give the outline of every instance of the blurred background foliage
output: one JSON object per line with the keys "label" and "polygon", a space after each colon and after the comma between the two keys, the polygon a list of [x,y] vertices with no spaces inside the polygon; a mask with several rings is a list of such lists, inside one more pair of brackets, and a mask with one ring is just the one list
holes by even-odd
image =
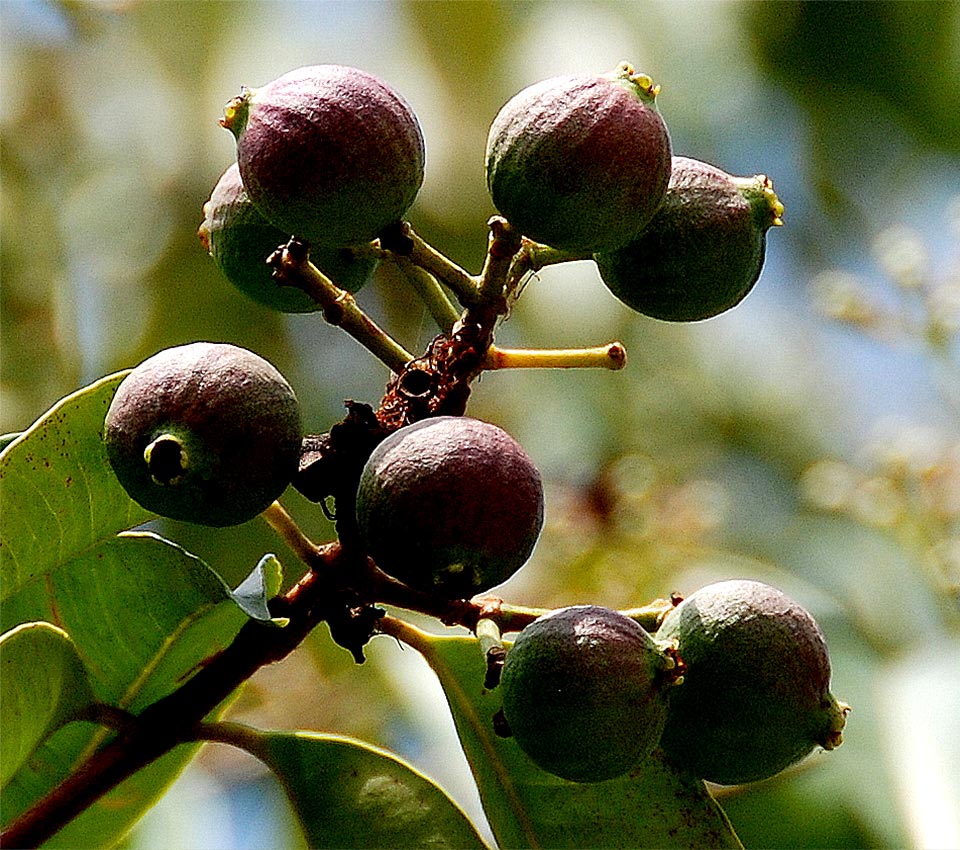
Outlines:
{"label": "blurred background foliage", "polygon": [[[511,601],[547,606],[585,601],[625,607],[727,577],[758,577],[791,592],[818,616],[833,652],[835,692],[854,706],[843,747],[768,782],[717,792],[746,845],[756,847],[960,846],[960,418],[960,7],[956,3],[692,2],[38,2],[0,2],[2,191],[0,431],[20,430],[66,392],[170,345],[203,338],[251,347],[274,362],[298,389],[310,429],[321,433],[341,417],[343,399],[377,402],[387,375],[382,365],[316,315],[273,315],[232,290],[196,240],[203,201],[234,156],[233,139],[216,124],[224,103],[244,85],[257,86],[299,65],[332,62],[360,66],[396,86],[419,114],[428,146],[427,178],[410,218],[423,236],[475,272],[482,260],[491,205],[484,187],[483,152],[487,127],[500,106],[523,86],[558,73],[606,71],[625,58],[663,85],[659,102],[678,153],[705,159],[737,174],[768,173],[786,207],[786,226],[769,235],[767,266],[754,292],[734,311],[705,323],[676,327],[633,315],[608,294],[588,262],[547,269],[531,280],[498,340],[513,346],[586,346],[621,338],[630,355],[623,373],[489,373],[475,389],[470,412],[510,429],[537,460],[549,485],[547,526],[533,561],[501,590]],[[415,657],[384,638],[372,642],[363,668],[320,633],[290,659],[256,676],[232,713],[266,728],[303,728],[352,734],[394,749],[440,781],[475,816],[479,806],[437,687]],[[211,745],[127,840],[130,847],[281,847],[301,843],[273,781],[250,759]],[[234,581],[277,544],[257,521],[229,532],[165,524],[164,530]],[[360,294],[360,303],[410,348],[421,349],[434,333],[428,316],[390,268]],[[319,510],[291,493],[288,506],[318,540],[332,533]],[[296,561],[281,549],[293,579]]]}

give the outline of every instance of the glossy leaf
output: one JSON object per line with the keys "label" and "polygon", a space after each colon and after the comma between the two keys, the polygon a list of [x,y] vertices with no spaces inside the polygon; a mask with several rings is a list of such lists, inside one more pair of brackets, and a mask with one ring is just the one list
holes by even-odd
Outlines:
{"label": "glossy leaf", "polygon": [[710,795],[702,781],[676,773],[656,753],[624,777],[597,783],[570,783],[541,770],[525,756],[512,739],[500,737],[494,732],[493,719],[501,704],[500,693],[483,689],[485,663],[478,643],[474,638],[422,636],[415,642],[439,678],[451,708],[462,745],[475,776],[486,815],[502,848],[525,847],[736,848],[741,846],[724,813]]}
{"label": "glossy leaf", "polygon": [[[247,618],[229,597],[221,581],[204,563],[170,542],[150,533],[128,532],[103,542],[50,571],[42,582],[29,582],[3,603],[0,622],[5,630],[24,622],[43,620],[54,622],[71,636],[99,701],[135,712],[174,690],[212,655],[226,647]],[[51,846],[78,847],[113,843],[152,804],[194,754],[195,747],[181,747],[126,781],[53,837]],[[0,802],[0,819],[6,824],[55,786],[83,756],[108,737],[108,732],[88,723],[71,723],[44,741],[5,786]]]}
{"label": "glossy leaf", "polygon": [[21,432],[11,432],[0,435],[0,453],[11,443],[21,435]]}
{"label": "glossy leaf", "polygon": [[309,846],[313,848],[485,848],[484,844],[463,811],[431,780],[391,753],[345,737],[307,733],[267,733],[244,729],[239,743],[269,766],[279,778],[299,819]]}
{"label": "glossy leaf", "polygon": [[[100,434],[107,407],[126,372],[106,378],[65,398],[7,446],[0,457],[4,522],[0,542],[0,579],[3,603],[0,624],[4,630],[43,620],[71,638],[77,663],[87,669],[91,688],[100,702],[136,712],[171,692],[233,638],[247,616],[270,620],[265,601],[280,588],[280,564],[273,556],[264,557],[241,587],[233,592],[204,562],[154,533],[123,531],[152,517],[129,498],[115,478],[104,451]],[[25,743],[36,749],[5,766],[0,818],[5,824],[45,794],[110,733],[88,723],[72,724],[51,734],[71,713],[54,707],[51,722],[41,722],[49,707],[35,696],[17,710],[40,719],[13,740],[20,752]],[[52,846],[86,846],[114,841],[150,806],[195,752],[195,747],[180,747],[121,785],[51,839]]]}
{"label": "glossy leaf", "polygon": [[125,372],[111,375],[62,399],[0,453],[0,508],[4,517],[0,538],[0,602],[25,586],[43,580],[46,575],[122,531],[142,523],[153,517],[126,494],[111,470],[101,438],[104,416]]}
{"label": "glossy leaf", "polygon": [[42,741],[58,728],[82,715],[95,701],[82,661],[74,644],[66,632],[47,622],[33,622],[20,625],[0,636],[0,727],[3,731],[0,741],[0,786],[5,785]]}

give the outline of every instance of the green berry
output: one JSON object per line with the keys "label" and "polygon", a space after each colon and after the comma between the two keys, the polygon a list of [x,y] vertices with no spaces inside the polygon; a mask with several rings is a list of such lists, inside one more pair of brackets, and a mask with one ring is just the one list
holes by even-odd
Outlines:
{"label": "green berry", "polygon": [[423,181],[424,145],[419,123],[410,106],[380,79],[357,69],[336,65],[318,65],[296,69],[257,89],[246,89],[227,104],[221,124],[236,136],[239,168],[246,191],[260,212],[279,229],[319,246],[337,248],[371,242],[383,228],[400,220],[411,206]]}
{"label": "green berry", "polygon": [[[238,165],[234,163],[224,172],[203,208],[204,220],[198,231],[202,243],[230,282],[255,301],[277,311],[291,313],[317,311],[321,306],[303,291],[292,286],[280,286],[265,261],[277,248],[288,241],[289,235],[269,223],[254,205],[243,187]],[[367,282],[377,264],[376,258],[360,256],[351,248],[317,248],[311,252],[311,261],[336,284],[347,291],[356,292]]]}
{"label": "green berry", "polygon": [[212,526],[227,526],[245,522],[263,511],[283,492],[297,470],[302,439],[301,411],[294,392],[280,373],[268,362],[250,351],[228,344],[199,342],[163,350],[140,364],[121,382],[105,418],[104,435],[108,458],[118,479],[132,498],[148,510],[166,517]]}
{"label": "green berry", "polygon": [[587,254],[624,245],[646,225],[662,202],[670,174],[671,148],[668,130],[654,103],[658,87],[624,63],[612,74],[561,76],[535,84],[517,94],[499,111],[489,131],[486,152],[487,184],[497,210],[528,238],[560,249]]}
{"label": "green berry", "polygon": [[674,641],[686,668],[683,685],[671,694],[669,715],[660,746],[675,764],[703,779],[727,785],[769,778],[810,753],[817,745],[831,750],[840,744],[848,706],[837,701],[830,691],[830,662],[824,636],[810,613],[780,591],[758,581],[732,580],[708,585],[695,592],[667,614],[657,634],[658,640]]}
{"label": "green berry", "polygon": [[783,207],[766,176],[760,175],[749,178],[734,177],[707,163],[683,157],[674,157],[670,182],[663,203],[643,232],[623,247],[594,255],[601,277],[611,292],[628,306],[645,315],[668,321],[696,321],[712,317],[734,307],[747,295],[759,277],[764,261],[766,233],[771,226],[782,224]]}
{"label": "green berry", "polygon": [[666,720],[668,684],[672,681],[673,659],[641,626],[619,612],[593,605],[578,605],[549,612],[523,629],[506,656],[501,678],[503,712],[513,738],[534,763],[549,772],[575,782],[593,782],[613,778],[629,771],[657,746]]}
{"label": "green berry", "polygon": [[531,459],[511,436],[497,426],[466,417],[445,416],[427,419],[397,430],[378,445],[362,469],[355,508],[360,533],[369,553],[383,571],[417,589],[433,592],[451,598],[470,597],[505,581],[529,559],[542,527],[544,502],[541,478]]}

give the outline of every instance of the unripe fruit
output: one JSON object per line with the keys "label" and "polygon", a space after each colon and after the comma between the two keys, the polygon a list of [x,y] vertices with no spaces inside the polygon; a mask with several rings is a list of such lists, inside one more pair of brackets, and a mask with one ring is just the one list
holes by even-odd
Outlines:
{"label": "unripe fruit", "polygon": [[669,715],[661,743],[664,752],[677,765],[703,779],[723,784],[735,784],[768,778],[809,754],[817,744],[828,750],[840,745],[848,706],[837,701],[830,691],[830,663],[823,634],[810,614],[782,592],[758,581],[732,580],[708,585],[695,592],[667,614],[657,634],[658,640],[674,640],[686,668],[683,685],[671,694]]}
{"label": "unripe fruit", "polygon": [[613,778],[629,771],[657,746],[667,715],[667,697],[674,661],[642,627],[621,613],[600,606],[580,605],[549,612],[523,629],[506,656],[501,678],[503,711],[512,735],[522,750],[541,768],[566,779],[579,782],[592,782]]}
{"label": "unripe fruit", "polygon": [[[229,281],[245,294],[260,304],[282,312],[294,313],[320,310],[320,305],[301,290],[292,286],[283,286],[274,278],[266,260],[277,248],[288,241],[289,235],[269,223],[254,205],[243,187],[238,166],[235,162],[224,172],[203,208],[204,220],[198,231],[202,243]],[[356,256],[351,248],[317,248],[311,252],[311,261],[338,286],[355,293],[367,282],[377,263],[374,257]]]}
{"label": "unripe fruit", "polygon": [[625,63],[611,74],[600,76],[577,75],[552,78],[522,90],[500,110],[489,131],[486,152],[487,184],[497,210],[528,238],[560,249],[586,254],[624,245],[646,225],[663,200],[671,169],[671,147],[667,128],[655,107],[656,85]]}
{"label": "unripe fruit", "polygon": [[163,350],[140,364],[121,383],[106,414],[104,437],[109,460],[119,481],[137,503],[162,516],[210,526],[225,526],[243,523],[265,510],[283,491],[296,473],[303,436],[299,404],[289,384],[270,363],[250,351],[228,344],[199,342]]}
{"label": "unripe fruit", "polygon": [[246,191],[261,213],[279,229],[319,246],[342,247],[371,241],[383,228],[400,220],[413,203],[424,176],[424,145],[419,123],[409,105],[385,83],[361,70],[337,65],[318,65],[296,69],[257,89],[247,89],[227,104],[221,124],[236,135],[238,165]]}
{"label": "unripe fruit", "polygon": [[355,507],[359,530],[369,553],[383,571],[415,588],[454,598],[468,598],[505,581],[527,561],[536,543],[543,521],[543,492],[540,476],[533,462],[516,441],[497,426],[466,417],[429,418],[396,431],[379,444],[363,467]]}
{"label": "unripe fruit", "polygon": [[602,280],[615,296],[639,313],[667,321],[697,321],[715,316],[738,304],[749,292],[759,277],[764,261],[766,231],[772,226],[782,224],[783,206],[772,189],[771,182],[764,174],[749,178],[734,177],[709,164],[684,157],[674,157],[669,187],[662,204],[643,232],[625,246],[594,255]]}

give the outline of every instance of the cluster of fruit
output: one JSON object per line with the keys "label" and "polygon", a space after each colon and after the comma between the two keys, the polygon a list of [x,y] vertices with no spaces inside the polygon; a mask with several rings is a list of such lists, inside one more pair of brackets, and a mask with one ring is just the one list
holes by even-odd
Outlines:
{"label": "cluster of fruit", "polygon": [[[526,88],[505,104],[491,124],[486,151],[487,184],[496,208],[526,237],[578,257],[593,258],[608,289],[633,310],[663,320],[692,321],[713,317],[742,301],[758,279],[764,260],[766,230],[781,223],[783,208],[766,176],[734,177],[714,166],[689,157],[673,156],[669,133],[655,102],[659,87],[625,63],[608,75],[559,76]],[[315,264],[343,289],[355,293],[370,277],[377,260],[362,248],[408,212],[424,178],[424,142],[417,118],[408,104],[382,81],[354,68],[323,64],[297,69],[257,89],[248,89],[229,103],[221,123],[237,137],[237,161],[225,171],[206,206],[200,236],[227,277],[243,292],[267,306],[290,312],[316,310],[320,306],[301,292],[278,286],[263,258],[292,235],[311,244]]]}
{"label": "cluster of fruit", "polygon": [[[837,745],[847,709],[829,693],[830,664],[821,632],[808,613],[773,588],[747,581],[706,587],[668,612],[654,637],[621,613],[594,606],[575,606],[550,613],[525,627],[506,656],[502,673],[503,717],[520,747],[540,766],[566,779],[593,782],[626,773],[658,745],[683,769],[721,783],[744,782],[772,775],[819,746]],[[673,156],[668,131],[655,105],[657,86],[625,64],[607,76],[559,77],[528,88],[506,104],[492,124],[487,149],[487,180],[494,203],[516,232],[568,258],[593,257],[610,291],[639,312],[663,319],[690,321],[715,315],[740,301],[760,276],[766,229],[779,222],[783,210],[766,177],[735,178],[704,162]],[[237,161],[224,172],[204,210],[201,239],[228,279],[249,296],[277,310],[292,312],[320,309],[306,291],[278,285],[265,258],[292,237],[309,245],[312,261],[342,289],[353,293],[366,283],[382,253],[375,241],[403,219],[423,181],[424,143],[415,114],[384,82],[356,69],[327,65],[302,68],[230,101],[221,124],[237,136]],[[107,413],[104,433],[108,456],[120,482],[137,502],[163,516],[215,526],[241,524],[267,509],[295,477],[305,444],[299,401],[276,368],[251,352],[226,344],[200,342],[165,350],[139,365],[121,384]],[[469,598],[503,583],[530,558],[543,524],[543,488],[537,468],[517,442],[498,427],[464,416],[434,415],[379,434],[360,456],[355,477],[344,486],[357,539],[382,572],[411,588],[444,600]]]}
{"label": "cluster of fruit", "polygon": [[673,156],[668,130],[654,102],[660,88],[625,62],[612,73],[600,76],[565,76],[547,80],[521,91],[502,108],[491,126],[487,144],[487,184],[496,207],[523,235],[578,256],[594,258],[605,286],[625,304],[640,313],[663,320],[694,321],[712,317],[740,303],[758,279],[764,260],[766,230],[782,223],[783,207],[766,175],[740,179],[697,159]]}
{"label": "cluster of fruit", "polygon": [[629,772],[658,746],[674,765],[698,777],[721,784],[737,784],[771,777],[806,756],[818,745],[830,751],[840,744],[848,707],[830,693],[830,661],[822,633],[811,614],[780,591],[758,581],[732,580],[704,586],[667,612],[654,636],[619,611],[591,605],[572,606],[548,613],[523,629],[506,656],[501,679],[504,718],[519,747],[541,768],[571,781],[590,782],[609,779]]}

